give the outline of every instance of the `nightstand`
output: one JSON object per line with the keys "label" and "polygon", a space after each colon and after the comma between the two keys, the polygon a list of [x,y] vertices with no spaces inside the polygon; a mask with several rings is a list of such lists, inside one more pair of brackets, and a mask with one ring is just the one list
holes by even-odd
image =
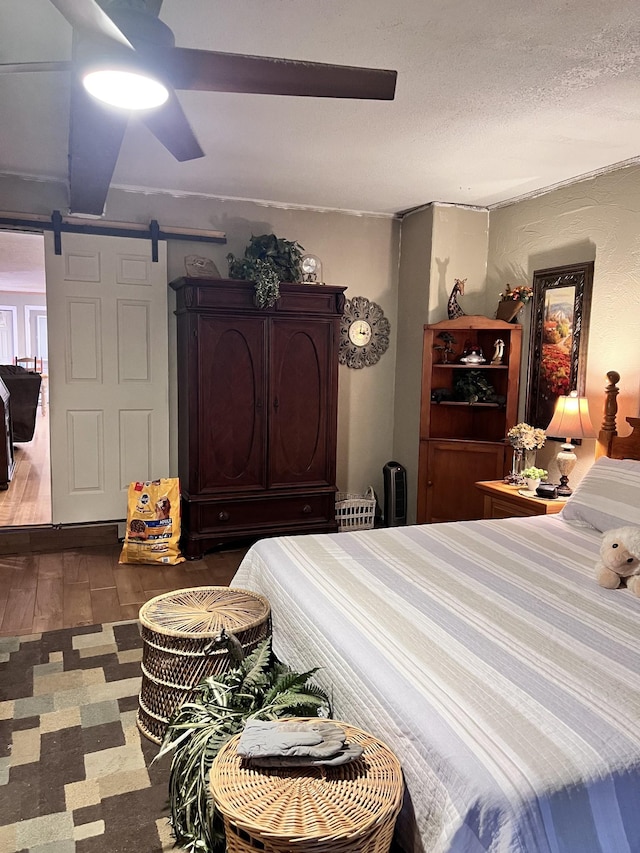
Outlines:
{"label": "nightstand", "polygon": [[484,501],[483,518],[487,519],[494,518],[523,517],[558,513],[563,507],[566,501],[561,499],[549,500],[521,495],[518,490],[520,487],[509,485],[501,481],[481,481],[474,484],[483,494]]}

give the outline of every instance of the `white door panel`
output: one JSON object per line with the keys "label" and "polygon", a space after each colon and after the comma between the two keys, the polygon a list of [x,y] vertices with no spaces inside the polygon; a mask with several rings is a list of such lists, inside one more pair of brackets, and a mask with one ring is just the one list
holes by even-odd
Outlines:
{"label": "white door panel", "polygon": [[168,348],[166,244],[159,243],[159,262],[151,262],[151,241],[126,238],[68,234],[62,234],[62,256],[54,255],[52,234],[45,234],[49,332],[49,378],[52,484],[52,511],[54,523],[125,519],[128,482],[168,477]]}

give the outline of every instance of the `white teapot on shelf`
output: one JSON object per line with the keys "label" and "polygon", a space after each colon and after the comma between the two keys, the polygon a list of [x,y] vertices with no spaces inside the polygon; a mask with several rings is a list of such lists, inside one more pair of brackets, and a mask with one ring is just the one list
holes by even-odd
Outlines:
{"label": "white teapot on shelf", "polygon": [[460,358],[460,363],[473,364],[480,364],[486,362],[481,350],[472,350],[469,354],[465,355]]}

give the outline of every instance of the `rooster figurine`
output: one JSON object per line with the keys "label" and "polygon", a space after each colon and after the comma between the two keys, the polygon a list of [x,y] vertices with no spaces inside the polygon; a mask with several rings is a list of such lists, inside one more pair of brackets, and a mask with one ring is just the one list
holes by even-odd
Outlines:
{"label": "rooster figurine", "polygon": [[455,319],[459,317],[465,316],[465,313],[457,302],[457,294],[464,295],[464,286],[467,280],[466,278],[462,280],[456,279],[455,280],[454,286],[449,297],[447,306],[449,319]]}

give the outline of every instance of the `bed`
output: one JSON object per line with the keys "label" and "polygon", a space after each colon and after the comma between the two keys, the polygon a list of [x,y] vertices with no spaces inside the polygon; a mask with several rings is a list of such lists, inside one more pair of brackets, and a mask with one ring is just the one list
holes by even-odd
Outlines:
{"label": "bed", "polygon": [[399,846],[412,853],[638,853],[640,847],[640,600],[625,589],[605,590],[595,584],[594,573],[602,530],[626,524],[640,525],[640,450],[640,419],[629,419],[632,434],[621,439],[616,432],[616,384],[611,373],[599,442],[600,456],[559,515],[429,525],[261,540],[250,549],[231,584],[264,593],[272,605],[275,654],[297,670],[321,666],[316,678],[331,694],[335,716],[367,730],[386,741],[401,759],[407,792],[397,829]]}

